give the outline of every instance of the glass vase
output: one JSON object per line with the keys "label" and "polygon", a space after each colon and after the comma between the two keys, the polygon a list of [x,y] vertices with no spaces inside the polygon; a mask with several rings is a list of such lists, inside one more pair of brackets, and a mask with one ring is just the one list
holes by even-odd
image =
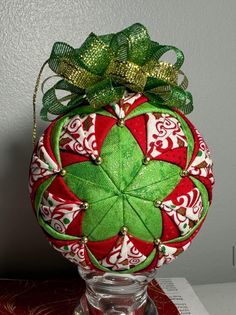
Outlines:
{"label": "glass vase", "polygon": [[90,271],[79,268],[80,276],[85,280],[86,286],[85,294],[81,298],[80,303],[76,308],[73,315],[148,315],[154,315],[158,314],[156,307],[149,297],[148,298],[147,289],[148,283],[154,279],[156,275],[156,271],[152,272],[129,274],[123,274],[108,272]]}

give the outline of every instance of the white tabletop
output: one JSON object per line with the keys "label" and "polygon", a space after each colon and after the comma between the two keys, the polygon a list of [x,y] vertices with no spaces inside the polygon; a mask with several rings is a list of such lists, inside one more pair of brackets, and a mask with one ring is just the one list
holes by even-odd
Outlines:
{"label": "white tabletop", "polygon": [[198,285],[192,286],[198,297],[209,313],[211,315],[236,315],[236,282],[231,283],[212,284],[202,285]]}

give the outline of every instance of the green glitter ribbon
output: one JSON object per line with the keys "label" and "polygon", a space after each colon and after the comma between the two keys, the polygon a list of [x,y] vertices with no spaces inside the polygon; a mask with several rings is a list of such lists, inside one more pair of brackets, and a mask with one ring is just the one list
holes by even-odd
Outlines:
{"label": "green glitter ribbon", "polygon": [[[86,105],[94,112],[110,103],[118,102],[126,90],[138,93],[143,93],[155,106],[164,106],[179,108],[185,114],[190,113],[193,109],[191,93],[186,90],[189,81],[180,69],[184,61],[184,56],[181,50],[173,46],[161,45],[151,40],[146,28],[142,25],[137,23],[117,33],[100,36],[91,33],[80,48],[76,49],[63,42],[56,42],[53,46],[51,54],[48,62],[50,69],[63,79],[58,82],[44,94],[43,101],[43,107],[40,114],[43,120],[48,120],[48,113],[55,115],[62,115],[79,106]],[[168,63],[160,60],[165,53],[172,50],[176,55],[176,60],[175,64]],[[69,91],[69,95],[60,99],[57,96],[57,90]],[[179,85],[178,81],[181,74],[184,78]],[[66,105],[62,101],[66,99],[68,101]]]}

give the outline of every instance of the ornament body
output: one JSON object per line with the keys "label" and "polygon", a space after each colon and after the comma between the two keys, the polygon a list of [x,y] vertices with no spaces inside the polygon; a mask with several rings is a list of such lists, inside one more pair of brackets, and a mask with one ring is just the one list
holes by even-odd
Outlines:
{"label": "ornament body", "polygon": [[65,115],[58,118],[52,122],[41,137],[33,153],[30,169],[29,184],[32,204],[40,224],[52,246],[70,261],[85,269],[109,271],[125,273],[140,272],[153,270],[173,261],[177,256],[188,248],[204,222],[212,197],[212,186],[214,182],[212,171],[212,163],[208,148],[201,135],[188,119],[179,111],[172,108],[155,106],[142,94],[125,92],[123,98],[116,104],[111,104],[93,113],[87,113],[79,107]]}

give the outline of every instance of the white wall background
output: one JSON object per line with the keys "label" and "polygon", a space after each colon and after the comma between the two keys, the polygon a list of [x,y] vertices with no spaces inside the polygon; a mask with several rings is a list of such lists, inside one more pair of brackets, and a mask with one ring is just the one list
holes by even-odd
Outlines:
{"label": "white wall background", "polygon": [[[141,22],[148,28],[152,39],[161,43],[175,45],[184,51],[186,59],[183,69],[188,75],[190,82],[189,90],[193,93],[195,110],[189,117],[202,132],[210,147],[215,164],[216,183],[214,193],[214,201],[204,226],[190,249],[173,263],[160,271],[160,276],[184,276],[194,284],[198,283],[236,281],[236,268],[232,264],[232,246],[236,245],[235,178],[236,170],[235,153],[235,119],[236,109],[235,98],[236,42],[235,23],[236,2],[232,0],[225,1],[215,0],[181,0],[177,1],[171,0],[80,0],[62,1],[50,0],[39,1],[33,0],[1,0],[0,5],[0,121],[1,139],[0,188],[1,192],[0,207],[0,277],[33,277],[43,275],[71,275],[76,273],[75,267],[51,249],[37,223],[31,208],[27,187],[28,166],[32,150],[31,139],[31,124],[32,120],[31,105],[32,93],[37,73],[41,65],[49,56],[54,41],[65,41],[78,48],[92,30],[99,35],[118,31],[136,22]],[[40,123],[41,130],[45,127],[45,123]]]}

